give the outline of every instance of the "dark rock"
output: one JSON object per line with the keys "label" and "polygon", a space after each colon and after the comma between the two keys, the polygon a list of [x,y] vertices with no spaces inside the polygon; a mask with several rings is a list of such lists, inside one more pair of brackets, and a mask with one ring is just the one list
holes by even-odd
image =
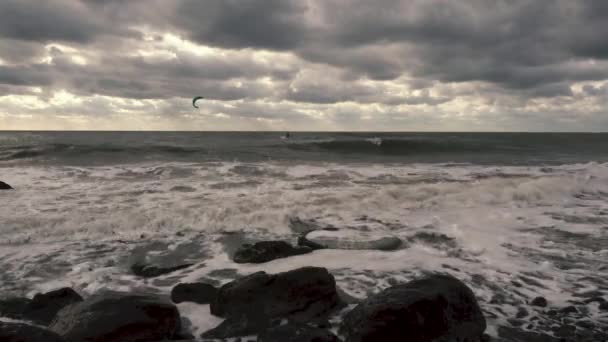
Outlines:
{"label": "dark rock", "polygon": [[215,299],[218,290],[212,285],[204,283],[184,283],[176,285],[172,290],[171,293],[171,298],[174,303],[189,302],[194,302],[200,304],[207,304],[211,303]]}
{"label": "dark rock", "polygon": [[83,298],[71,288],[64,288],[41,294],[36,294],[26,309],[25,317],[30,320],[40,324],[48,325],[54,319],[57,312],[68,305],[83,301]]}
{"label": "dark rock", "polygon": [[28,306],[31,302],[31,299],[18,297],[11,298],[5,299],[0,301],[0,316],[2,316],[14,319],[24,319],[24,314]]}
{"label": "dark rock", "polygon": [[216,327],[207,331],[201,335],[201,338],[206,339],[224,339],[244,336],[255,335],[262,331],[266,330],[272,322],[262,315],[258,316],[248,316],[244,315],[239,317],[235,316],[225,320]]}
{"label": "dark rock", "polygon": [[130,268],[134,275],[140,276],[146,278],[158,277],[158,276],[166,274],[192,266],[192,264],[185,264],[168,267],[165,267],[153,265],[149,265],[141,263],[136,263]]}
{"label": "dark rock", "polygon": [[0,302],[0,314],[7,317],[31,321],[37,324],[44,325],[48,325],[53,319],[59,310],[71,304],[82,301],[82,297],[70,288],[63,288],[46,293],[40,294],[36,294],[33,299],[21,298],[12,298]]}
{"label": "dark rock", "polygon": [[516,318],[520,319],[528,316],[529,314],[528,310],[522,307],[520,307],[519,306],[518,311],[516,315]]}
{"label": "dark rock", "polygon": [[605,301],[600,303],[599,308],[601,311],[605,311],[608,312],[608,302]]}
{"label": "dark rock", "polygon": [[473,293],[466,285],[452,276],[435,274],[405,284],[392,287],[370,297],[365,300],[346,315],[340,330],[349,342],[385,341],[406,341],[411,342],[444,341],[480,341],[486,328],[486,322],[481,310]]}
{"label": "dark rock", "polygon": [[328,330],[310,326],[305,324],[288,323],[288,324],[283,325],[271,328],[261,333],[258,337],[257,341],[260,342],[334,342],[339,342],[338,338]]}
{"label": "dark rock", "polygon": [[563,314],[579,313],[578,309],[574,306],[568,306],[563,308],[559,311]]}
{"label": "dark rock", "polygon": [[498,335],[501,339],[500,341],[509,342],[561,342],[560,339],[546,334],[528,331],[510,327],[500,326],[497,331]]}
{"label": "dark rock", "polygon": [[9,190],[13,189],[10,185],[4,182],[0,181],[0,190]]}
{"label": "dark rock", "polygon": [[109,292],[95,295],[82,302],[70,305],[59,311],[55,319],[48,328],[70,341],[109,342],[158,341],[165,339],[172,339],[180,330],[180,315],[175,305],[151,295],[139,295],[124,293]]}
{"label": "dark rock", "polygon": [[312,252],[312,248],[299,246],[295,247],[288,243],[283,241],[261,241],[263,242],[258,242],[252,245],[244,245],[235,252],[233,260],[237,263],[262,263],[281,258],[309,253]]}
{"label": "dark rock", "polygon": [[531,305],[541,307],[546,307],[548,304],[547,300],[543,297],[535,297],[530,303]]}
{"label": "dark rock", "polygon": [[0,341],[5,342],[66,342],[62,337],[51,331],[38,327],[30,325],[18,323],[9,323],[0,321]]}
{"label": "dark rock", "polygon": [[273,275],[262,272],[258,272],[231,282],[221,287],[215,300],[211,305],[211,314],[222,317],[235,317],[246,316],[250,317],[285,318],[308,321],[324,317],[336,308],[342,304],[336,290],[335,279],[325,268],[311,267],[306,267]]}

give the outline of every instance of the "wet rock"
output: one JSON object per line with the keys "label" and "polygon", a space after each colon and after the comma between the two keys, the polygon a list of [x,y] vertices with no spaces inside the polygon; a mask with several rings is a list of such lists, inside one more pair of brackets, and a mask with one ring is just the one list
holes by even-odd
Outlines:
{"label": "wet rock", "polygon": [[486,328],[486,321],[473,293],[466,285],[452,276],[436,274],[432,275],[400,285],[389,288],[366,299],[346,315],[340,330],[349,342],[385,341],[408,341],[412,342],[441,341],[480,341]]}
{"label": "wet rock", "polygon": [[207,339],[222,339],[246,336],[255,335],[262,331],[266,330],[272,322],[263,316],[250,316],[244,315],[242,316],[238,316],[230,317],[222,322],[216,327],[202,334],[200,338]]}
{"label": "wet rock", "polygon": [[535,297],[530,303],[530,305],[541,307],[546,307],[548,304],[547,300],[543,297]]}
{"label": "wet rock", "polygon": [[288,243],[283,241],[263,241],[250,245],[244,245],[235,252],[233,260],[237,263],[262,263],[281,258],[304,254],[312,252],[312,248],[299,246],[295,247]]}
{"label": "wet rock", "polygon": [[192,266],[192,264],[185,264],[167,267],[158,266],[156,265],[152,265],[141,263],[136,263],[130,267],[133,274],[146,278],[151,278],[166,274]]}
{"label": "wet rock", "polygon": [[4,182],[0,181],[0,190],[9,190],[13,189],[10,185]]}
{"label": "wet rock", "polygon": [[33,299],[23,298],[11,298],[6,300],[0,301],[0,315],[16,319],[27,320],[42,325],[48,325],[53,319],[59,310],[71,304],[82,301],[82,297],[69,287],[60,289],[41,294],[36,294]]}
{"label": "wet rock", "polygon": [[568,306],[563,308],[559,311],[563,314],[568,314],[579,313],[578,309],[574,306]]}
{"label": "wet rock", "polygon": [[124,293],[108,292],[95,295],[79,303],[73,304],[59,311],[55,319],[48,328],[70,341],[114,342],[157,341],[174,338],[180,329],[180,315],[175,305],[152,295],[140,295]]}
{"label": "wet rock", "polygon": [[0,300],[0,316],[2,316],[14,319],[24,319],[24,314],[27,308],[31,301],[31,299],[19,297],[11,298]]}
{"label": "wet rock", "polygon": [[561,342],[561,340],[550,335],[536,332],[528,331],[522,329],[503,326],[499,326],[497,331],[498,335],[501,339],[498,341],[511,342]]}
{"label": "wet rock", "polygon": [[205,283],[183,283],[177,285],[172,289],[171,294],[171,298],[174,303],[189,302],[194,302],[200,304],[208,304],[212,302],[215,298],[217,294],[218,289],[212,285]]}
{"label": "wet rock", "polygon": [[395,250],[402,246],[403,241],[397,237],[391,236],[379,237],[373,234],[367,233],[352,229],[344,229],[336,231],[319,230],[308,233],[305,237],[306,240],[324,248],[333,249],[370,250],[377,250],[388,251]]}
{"label": "wet rock", "polygon": [[58,311],[69,305],[83,301],[83,298],[71,288],[63,288],[46,293],[40,294],[36,294],[26,309],[25,317],[37,323],[47,325],[54,319]]}
{"label": "wet rock", "polygon": [[518,311],[516,315],[516,318],[520,319],[528,316],[529,314],[528,310],[522,307],[520,307],[519,306]]}
{"label": "wet rock", "polygon": [[258,342],[275,342],[279,341],[284,342],[339,342],[338,338],[328,330],[304,324],[290,323],[271,328],[261,333],[258,337]]}
{"label": "wet rock", "polygon": [[67,342],[62,337],[51,331],[38,327],[20,323],[9,323],[0,321],[0,341],[5,342]]}
{"label": "wet rock", "polygon": [[270,275],[264,272],[258,272],[231,282],[221,287],[215,300],[210,307],[212,315],[223,317],[264,317],[268,319],[279,318],[288,318],[299,321],[301,320],[308,321],[324,317],[342,304],[336,290],[335,279],[325,268],[313,267],[305,267],[296,270]]}

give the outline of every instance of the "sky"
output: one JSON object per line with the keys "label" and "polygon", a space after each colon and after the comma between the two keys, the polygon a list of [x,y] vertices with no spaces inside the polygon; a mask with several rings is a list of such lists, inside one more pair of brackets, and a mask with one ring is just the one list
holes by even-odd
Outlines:
{"label": "sky", "polygon": [[[490,131],[608,131],[608,0],[595,0],[181,0],[0,0],[0,130],[207,130]],[[195,109],[191,104],[192,97],[205,96]]]}

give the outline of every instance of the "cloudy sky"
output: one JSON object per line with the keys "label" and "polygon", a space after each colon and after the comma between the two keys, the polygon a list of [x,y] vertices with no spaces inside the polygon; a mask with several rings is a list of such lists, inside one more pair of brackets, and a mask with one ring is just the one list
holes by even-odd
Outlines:
{"label": "cloudy sky", "polygon": [[[197,130],[369,130],[410,131],[608,131],[608,0],[599,0],[138,0],[0,0],[0,129]],[[191,106],[191,97],[205,96],[198,110]]]}

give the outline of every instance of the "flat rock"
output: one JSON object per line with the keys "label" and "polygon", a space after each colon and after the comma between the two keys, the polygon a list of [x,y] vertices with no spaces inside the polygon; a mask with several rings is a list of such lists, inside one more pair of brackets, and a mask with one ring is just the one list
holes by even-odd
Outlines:
{"label": "flat rock", "polygon": [[0,181],[0,190],[9,190],[13,189],[10,185],[4,182]]}
{"label": "flat rock", "polygon": [[277,341],[286,342],[339,342],[339,338],[328,330],[304,324],[292,323],[282,325],[270,328],[260,334],[257,340],[259,342],[279,342]]}
{"label": "flat rock", "polygon": [[304,254],[312,252],[311,248],[303,246],[299,246],[295,247],[284,241],[260,241],[262,242],[257,242],[252,245],[247,244],[242,246],[235,252],[233,260],[237,263],[262,263],[281,258]]}
{"label": "flat rock", "polygon": [[171,298],[174,303],[189,302],[194,302],[200,304],[208,304],[214,301],[217,294],[218,289],[212,285],[205,283],[182,283],[177,285],[172,289],[171,294]]}
{"label": "flat rock", "polygon": [[473,293],[466,285],[454,277],[447,275],[436,274],[389,288],[367,298],[346,315],[340,330],[348,342],[397,341],[420,342],[439,341],[482,341],[486,325],[485,319]]}
{"label": "flat rock", "polygon": [[324,268],[314,267],[305,267],[296,270],[270,275],[264,272],[258,272],[228,283],[221,287],[215,300],[210,307],[212,314],[220,317],[233,318],[249,317],[253,321],[262,323],[279,318],[286,318],[296,321],[308,322],[325,318],[335,309],[343,305],[336,290],[335,278]]}
{"label": "flat rock", "polygon": [[0,321],[0,341],[5,342],[68,342],[62,338],[62,337],[51,331],[35,326],[19,323],[9,323]]}
{"label": "flat rock", "polygon": [[131,266],[131,270],[135,275],[140,276],[146,278],[151,278],[166,274],[192,266],[192,264],[184,264],[166,267],[150,264],[139,263],[135,263],[135,264]]}
{"label": "flat rock", "polygon": [[380,236],[368,232],[364,232],[352,229],[344,229],[336,231],[328,230],[316,230],[305,235],[306,240],[324,248],[335,249],[370,250],[381,250],[386,251],[395,250],[402,246],[403,242],[398,237],[390,236]]}
{"label": "flat rock", "polygon": [[140,295],[125,293],[107,292],[105,293],[97,294],[79,303],[73,304],[60,310],[49,328],[69,341],[112,342],[158,341],[173,338],[179,333],[181,320],[177,307],[171,303],[152,295]]}

